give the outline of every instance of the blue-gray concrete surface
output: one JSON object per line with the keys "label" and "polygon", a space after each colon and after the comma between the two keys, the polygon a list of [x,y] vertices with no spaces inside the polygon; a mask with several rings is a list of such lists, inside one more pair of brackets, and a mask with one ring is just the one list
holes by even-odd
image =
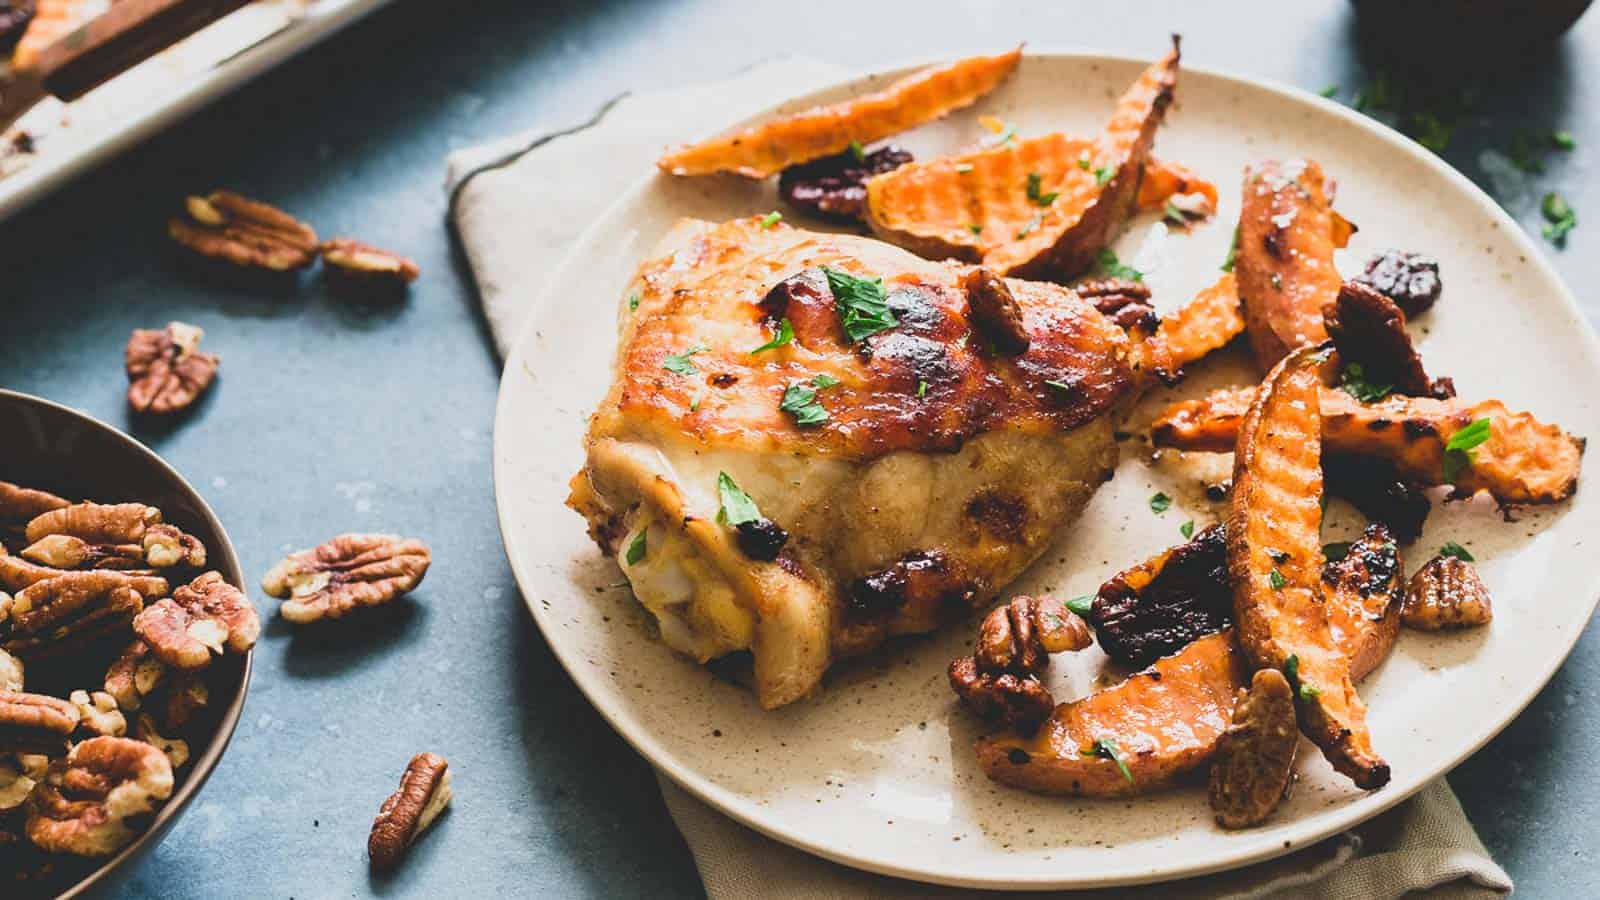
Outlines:
{"label": "blue-gray concrete surface", "polygon": [[[211,781],[165,842],[134,869],[117,894],[134,898],[411,896],[699,896],[698,874],[658,797],[650,772],[573,689],[524,611],[499,543],[491,484],[490,437],[498,367],[446,225],[442,159],[450,150],[528,126],[577,122],[617,91],[711,79],[771,56],[797,52],[860,68],[1011,44],[1155,53],[1170,30],[1185,34],[1185,60],[1314,89],[1338,84],[1345,100],[1370,79],[1344,2],[1195,4],[1180,0],[919,4],[812,1],[794,4],[701,0],[532,4],[517,0],[466,4],[398,3],[0,226],[0,385],[46,396],[130,429],[190,477],[218,509],[252,578],[289,550],[346,530],[393,530],[429,540],[437,562],[413,605],[344,646],[306,639],[272,619],[258,648],[256,678],[235,742]],[[1595,856],[1600,781],[1590,777],[1600,739],[1600,642],[1591,632],[1531,708],[1450,777],[1481,834],[1527,896],[1600,896]],[[1600,206],[1600,187],[1585,177],[1600,154],[1600,13],[1532,64],[1483,66],[1493,81],[1444,154],[1536,229],[1538,192],[1559,187],[1584,219]],[[333,298],[317,280],[277,296],[194,276],[170,254],[161,224],[180,196],[223,185],[283,205],[330,235],[350,234],[411,254],[424,270],[407,304],[370,310]],[[161,430],[133,427],[124,410],[121,350],[129,331],[173,319],[200,324],[224,360],[221,381],[188,420]],[[368,876],[363,846],[372,815],[410,755],[425,748],[448,755],[457,774],[457,805],[392,879]],[[1519,127],[1571,130],[1578,149],[1550,155],[1549,172],[1530,182],[1496,153]],[[1582,224],[1553,259],[1579,295],[1592,304],[1599,230]],[[578,527],[557,513],[551,527]]]}

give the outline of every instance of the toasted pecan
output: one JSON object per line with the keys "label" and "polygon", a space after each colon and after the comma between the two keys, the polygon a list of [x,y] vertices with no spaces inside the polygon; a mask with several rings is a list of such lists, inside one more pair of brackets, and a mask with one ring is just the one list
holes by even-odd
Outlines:
{"label": "toasted pecan", "polygon": [[452,777],[445,759],[433,753],[421,753],[411,760],[402,776],[399,789],[383,803],[371,829],[368,846],[369,856],[374,867],[381,870],[392,869],[400,863],[420,834],[427,829],[453,798]]}

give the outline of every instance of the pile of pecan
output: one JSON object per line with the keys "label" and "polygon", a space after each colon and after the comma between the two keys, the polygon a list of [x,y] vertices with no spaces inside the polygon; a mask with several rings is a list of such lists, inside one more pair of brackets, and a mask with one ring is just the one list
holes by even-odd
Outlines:
{"label": "pile of pecan", "polygon": [[192,743],[207,744],[215,723],[207,714],[216,659],[249,652],[261,632],[256,610],[241,590],[207,567],[208,550],[201,541],[165,520],[159,508],[142,503],[73,502],[48,492],[0,482],[0,855],[9,851],[96,857],[113,854],[137,836],[173,791],[175,775],[189,763]]}

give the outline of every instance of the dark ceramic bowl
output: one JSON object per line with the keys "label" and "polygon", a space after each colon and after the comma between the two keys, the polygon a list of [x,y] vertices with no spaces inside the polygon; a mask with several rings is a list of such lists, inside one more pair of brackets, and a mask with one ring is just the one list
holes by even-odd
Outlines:
{"label": "dark ceramic bowl", "polygon": [[[246,590],[236,553],[220,521],[192,486],[151,450],[121,432],[86,415],[35,397],[0,389],[0,479],[54,492],[71,499],[92,499],[105,502],[140,501],[161,508],[165,520],[202,539],[208,551],[208,568],[218,570],[228,582]],[[51,857],[48,874],[19,883],[6,873],[0,894],[9,900],[30,897],[75,897],[93,887],[110,887],[119,868],[156,846],[213,771],[228,744],[240,716],[250,678],[252,655],[220,657],[209,670],[211,697],[206,716],[190,736],[191,760],[177,775],[173,794],[137,840],[110,858],[86,860],[63,856]],[[98,673],[77,687],[88,687],[97,683]]]}

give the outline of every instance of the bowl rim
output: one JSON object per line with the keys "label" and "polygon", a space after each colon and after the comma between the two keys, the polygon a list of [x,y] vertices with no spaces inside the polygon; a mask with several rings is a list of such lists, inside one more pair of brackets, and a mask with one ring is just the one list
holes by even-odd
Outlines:
{"label": "bowl rim", "polygon": [[[254,648],[244,654],[240,682],[219,719],[217,729],[204,751],[191,760],[191,768],[177,789],[160,809],[148,827],[131,842],[56,896],[60,900],[79,897],[123,866],[160,842],[182,811],[209,779],[230,743],[240,719],[251,681]],[[217,537],[216,546],[208,547],[208,568],[221,572],[229,582],[246,591],[243,574],[233,543],[219,517],[193,484],[156,452],[123,431],[80,410],[28,393],[0,388],[0,403],[17,403],[39,407],[64,415],[109,437],[117,444],[175,482],[192,499],[195,508]]]}

